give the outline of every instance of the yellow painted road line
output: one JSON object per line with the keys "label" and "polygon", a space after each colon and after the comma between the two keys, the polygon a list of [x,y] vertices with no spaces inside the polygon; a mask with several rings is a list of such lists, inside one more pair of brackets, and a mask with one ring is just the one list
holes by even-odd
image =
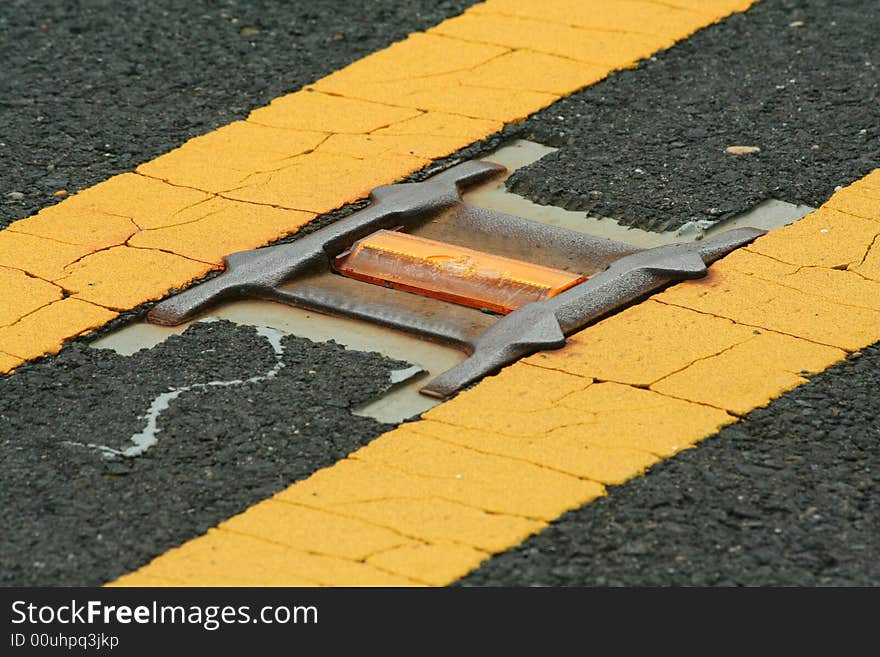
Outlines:
{"label": "yellow painted road line", "polygon": [[365,58],[300,91],[279,98],[241,120],[185,143],[182,147],[84,191],[0,231],[0,373],[9,372],[24,361],[58,351],[65,340],[92,330],[122,312],[159,298],[221,266],[225,254],[261,246],[293,232],[319,215],[366,196],[370,189],[401,178],[528,115],[728,15],[750,7],[752,0],[620,0],[612,5],[602,0],[489,0],[458,16]]}
{"label": "yellow painted road line", "polygon": [[335,585],[446,584],[460,578],[489,556],[513,547],[566,512],[605,494],[605,485],[623,483],[800,384],[850,354],[880,339],[880,169],[837,194],[820,209],[793,225],[773,232],[711,266],[707,278],[680,284],[574,335],[565,348],[532,356],[426,413],[424,418],[387,433],[353,454],[116,581],[113,585],[263,585],[305,582]]}

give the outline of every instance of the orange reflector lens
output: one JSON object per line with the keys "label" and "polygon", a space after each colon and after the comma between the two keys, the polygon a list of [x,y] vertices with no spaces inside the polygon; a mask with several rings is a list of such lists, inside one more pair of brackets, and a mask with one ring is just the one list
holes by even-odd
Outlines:
{"label": "orange reflector lens", "polygon": [[334,269],[346,276],[480,309],[506,314],[528,303],[552,297],[585,280],[583,276],[393,231],[381,230],[355,243],[350,250],[335,259]]}

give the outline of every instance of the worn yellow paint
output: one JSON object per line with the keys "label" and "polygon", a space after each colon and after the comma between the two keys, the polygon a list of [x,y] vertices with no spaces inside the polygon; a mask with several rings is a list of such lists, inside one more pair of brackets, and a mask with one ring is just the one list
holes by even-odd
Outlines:
{"label": "worn yellow paint", "polygon": [[45,306],[25,316],[13,324],[0,328],[0,341],[4,352],[25,360],[56,353],[61,349],[62,339],[57,336],[78,336],[106,323],[116,317],[117,313],[107,309],[72,297],[69,297]]}
{"label": "worn yellow paint", "polygon": [[877,188],[867,185],[854,186],[840,191],[827,203],[823,207],[850,215],[876,220],[873,214],[875,209],[878,192]]}
{"label": "worn yellow paint", "polygon": [[[560,400],[591,385],[593,380],[574,377],[562,372],[546,371],[522,363],[509,367],[503,380],[487,379],[487,391],[497,403],[487,406],[483,405],[485,392],[467,391],[427,413],[425,418],[465,427],[490,427],[498,434],[510,436],[527,436],[542,435],[576,420],[582,423],[593,421],[593,413],[587,408],[582,417],[573,417],[571,413],[560,405]],[[534,383],[535,400],[525,401],[530,378]],[[513,393],[507,393],[508,383]],[[517,388],[524,393],[516,395]]]}
{"label": "worn yellow paint", "polygon": [[490,43],[518,50],[532,51],[567,58],[577,62],[606,67],[623,68],[633,66],[638,60],[647,57],[660,48],[664,47],[665,40],[649,35],[595,31],[562,24],[517,17],[479,14],[472,11],[444,22],[431,30],[442,35],[469,41]]}
{"label": "worn yellow paint", "polygon": [[457,137],[398,135],[352,135],[344,134],[332,136],[317,149],[323,153],[330,153],[368,160],[381,159],[385,157],[399,155],[417,157],[425,163],[436,157],[440,153],[447,153],[449,148],[456,148],[463,140]]}
{"label": "worn yellow paint", "polygon": [[560,0],[549,3],[520,2],[520,0],[488,0],[471,10],[476,14],[511,16],[564,24],[597,31],[654,35],[667,40],[675,38],[671,35],[688,34],[707,25],[706,13],[640,0],[616,0],[612,3],[592,3],[579,0]]}
{"label": "worn yellow paint", "polygon": [[668,457],[690,446],[706,435],[710,435],[735,419],[722,410],[663,396],[649,390],[610,382],[596,384],[562,401],[563,407],[573,410],[589,408],[596,414],[597,421],[586,433],[575,426],[565,426],[553,432],[550,438],[567,436],[573,439],[578,437],[588,445],[607,449],[615,447],[643,451],[659,457]]}
{"label": "worn yellow paint", "polygon": [[54,205],[42,210],[35,215],[13,223],[6,231],[25,234],[51,241],[58,241],[75,246],[84,247],[90,251],[122,244],[139,230],[130,218],[105,213],[90,206],[84,200],[87,195],[76,195],[71,197],[63,204]]}
{"label": "worn yellow paint", "polygon": [[826,206],[795,223],[775,231],[762,240],[753,250],[764,255],[790,265],[817,267],[828,269],[843,269],[862,260],[874,240],[880,232],[880,222],[839,212]]}
{"label": "worn yellow paint", "polygon": [[[402,495],[419,496],[429,499],[440,497],[492,513],[545,520],[555,519],[565,509],[561,507],[559,491],[565,491],[564,496],[590,500],[603,493],[600,486],[523,461],[497,458],[494,454],[485,454],[463,445],[449,443],[419,432],[418,427],[405,426],[383,440],[372,443],[354,456],[355,468],[365,479],[364,488],[375,491],[376,483],[384,478],[384,471],[394,470],[399,485],[396,491]],[[337,508],[343,508],[352,499],[348,492],[345,497],[332,501]],[[535,484],[530,488],[511,487],[509,483],[518,480],[529,481]],[[362,500],[370,499],[362,494]]]}
{"label": "worn yellow paint", "polygon": [[9,325],[21,319],[22,311],[27,314],[62,298],[63,294],[61,288],[43,280],[30,276],[19,270],[7,268],[0,266],[0,327]]}
{"label": "worn yellow paint", "polygon": [[862,265],[855,265],[846,269],[833,269],[811,266],[800,266],[790,265],[744,248],[727,257],[724,262],[726,267],[738,272],[802,292],[807,295],[829,300],[843,306],[851,306],[873,310],[880,310],[880,283],[864,275],[852,276],[853,272],[861,273]]}
{"label": "worn yellow paint", "polygon": [[541,435],[514,436],[498,433],[494,429],[470,428],[435,421],[425,420],[418,424],[416,431],[451,443],[462,445],[487,454],[497,455],[531,463],[603,485],[619,484],[641,473],[659,461],[660,457],[648,451],[614,443],[610,446],[590,444],[584,439],[594,427],[585,422],[574,422],[570,425],[557,427],[553,434]]}
{"label": "worn yellow paint", "polygon": [[428,585],[441,586],[462,577],[488,557],[487,553],[467,546],[451,543],[432,543],[412,542],[374,555],[366,559],[366,563],[391,572],[397,573]]}
{"label": "worn yellow paint", "polygon": [[[598,325],[588,334],[577,335],[571,338],[567,349],[550,352],[542,352],[526,359],[527,363],[568,372],[574,375],[641,386],[646,386],[687,366],[691,363],[746,340],[751,336],[751,331],[728,320],[654,302],[648,301],[623,311]],[[670,348],[669,338],[675,339],[676,347]]]}
{"label": "worn yellow paint", "polygon": [[[675,286],[653,298],[658,301],[729,319],[743,325],[787,334],[848,351],[856,351],[877,341],[877,328],[880,324],[880,311],[839,303],[826,296],[817,296],[753,275],[743,274],[724,262],[714,264],[706,277],[690,285]],[[753,248],[761,248],[759,240]]]}
{"label": "worn yellow paint", "polygon": [[[92,248],[48,239],[13,230],[18,221],[9,228],[0,231],[0,266],[21,270],[32,276],[50,281],[63,275],[65,266],[92,252]],[[28,311],[28,305],[23,302],[20,306],[12,299],[7,310],[8,315],[23,317]],[[70,336],[58,336],[62,339]],[[0,349],[4,346],[0,342]]]}
{"label": "worn yellow paint", "polygon": [[474,68],[466,74],[468,84],[481,87],[505,89],[511,86],[510,71],[517,71],[515,83],[518,88],[561,96],[570,93],[572,89],[580,88],[601,80],[607,75],[607,67],[599,65],[592,65],[553,55],[521,50],[514,50]]}
{"label": "worn yellow paint", "polygon": [[415,156],[386,153],[373,159],[362,159],[351,156],[315,151],[299,158],[290,166],[275,172],[254,175],[246,185],[222,194],[226,198],[261,205],[268,205],[317,213],[327,212],[346,203],[355,201],[368,195],[371,189],[392,179],[396,179],[418,170],[426,164],[426,160]]}
{"label": "worn yellow paint", "polygon": [[[330,585],[343,582],[351,586],[408,586],[419,585],[417,581],[385,571],[366,563],[298,550],[281,544],[222,529],[212,529],[202,537],[170,551],[153,561],[144,586],[159,580],[184,585],[193,585],[194,581],[204,586],[303,586]],[[140,575],[127,575],[113,583],[118,586],[141,585]]]}
{"label": "worn yellow paint", "polygon": [[[840,199],[846,199],[851,196],[864,196],[870,199],[876,200],[880,200],[880,170],[876,170],[866,176],[843,189],[838,191],[834,196]],[[869,210],[868,213],[869,218],[873,217],[873,211]]]}
{"label": "worn yellow paint", "polygon": [[[359,98],[406,107],[421,108],[426,110],[460,114],[466,117],[507,122],[515,122],[521,120],[538,109],[545,107],[559,99],[558,95],[518,88],[510,83],[507,88],[477,86],[470,84],[466,74],[452,74],[442,76],[390,82],[350,82],[343,85],[349,93]],[[316,89],[339,94],[340,83],[322,82],[315,84]]]}
{"label": "worn yellow paint", "polygon": [[[849,267],[848,269],[859,274],[868,280],[875,282],[880,282],[880,249],[871,249],[861,263]],[[863,296],[856,299],[862,300]]]}
{"label": "worn yellow paint", "polygon": [[446,75],[465,74],[472,69],[507,52],[507,48],[492,45],[464,42],[438,34],[415,33],[383,50],[372,54],[318,81],[313,87],[331,92],[347,92],[351,86],[356,88],[370,84],[380,84],[426,80]]}
{"label": "worn yellow paint", "polygon": [[308,89],[274,99],[269,105],[252,111],[247,120],[252,123],[301,131],[305,130],[332,133],[341,133],[364,134],[420,115],[419,110],[396,107],[364,101],[353,98],[319,93]]}
{"label": "worn yellow paint", "polygon": [[[370,556],[408,543],[408,539],[388,529],[335,513],[273,499],[269,499],[222,523],[219,528],[260,538],[306,552],[357,561],[365,559]],[[320,527],[320,531],[315,531],[315,527]]]}
{"label": "worn yellow paint", "polygon": [[[285,503],[322,510],[388,529],[406,538],[427,543],[451,542],[488,552],[522,539],[544,525],[539,516],[555,517],[560,511],[558,500],[544,492],[530,500],[527,490],[515,491],[503,482],[532,479],[549,487],[565,488],[572,495],[587,502],[598,494],[597,487],[554,472],[545,472],[534,464],[507,462],[496,455],[486,455],[444,443],[403,427],[384,436],[351,458],[341,461],[338,468],[322,471],[302,483],[278,494],[275,498]],[[385,455],[373,456],[378,450]]]}
{"label": "worn yellow paint", "polygon": [[416,117],[376,130],[370,134],[381,135],[395,135],[455,137],[466,139],[468,144],[499,131],[505,126],[503,122],[484,119],[478,119],[440,112],[424,112]]}
{"label": "worn yellow paint", "polygon": [[755,331],[756,335],[748,341],[737,345],[717,355],[695,362],[685,369],[655,383],[651,388],[661,394],[719,407],[740,415],[762,406],[783,393],[806,382],[804,376],[825,369],[846,356],[842,350],[771,332]]}
{"label": "worn yellow paint", "polygon": [[[138,586],[146,588],[172,588],[186,586],[180,582],[172,579],[160,577],[155,575],[146,575],[139,579]],[[316,584],[304,579],[298,579],[296,585],[303,586],[315,586]],[[110,587],[124,586],[124,583],[113,583],[106,585]],[[289,582],[292,578],[288,576],[286,578]]]}
{"label": "worn yellow paint", "polygon": [[157,180],[132,173],[120,175],[80,192],[70,199],[75,202],[77,209],[86,208],[105,213],[127,217],[141,230],[154,229],[174,225],[186,220],[180,213],[187,208],[211,198],[211,194],[203,191],[169,185]]}
{"label": "worn yellow paint", "polygon": [[[518,84],[510,76],[512,68],[508,65],[474,74],[479,67],[511,52],[508,48],[491,45],[466,42],[439,34],[415,34],[408,39],[363,59],[315,83],[312,88],[320,92],[358,98],[379,103],[412,109],[445,112],[475,118],[509,122],[519,120],[557,99],[557,95],[540,92]],[[573,78],[569,78],[573,86],[565,90],[569,93],[583,85]],[[536,63],[530,61],[528,66],[534,68]]]}
{"label": "worn yellow paint", "polygon": [[24,359],[7,353],[0,352],[0,372],[10,372],[24,361]]}
{"label": "worn yellow paint", "polygon": [[716,20],[729,15],[732,13],[745,11],[753,4],[752,0],[649,0],[649,1],[673,7],[692,10],[711,17]]}
{"label": "worn yellow paint", "polygon": [[294,158],[311,151],[329,136],[326,132],[271,127],[243,121],[237,121],[215,131],[191,140],[182,146],[138,167],[137,172],[176,185],[218,193],[243,186],[251,176],[258,172],[268,172],[288,166]]}
{"label": "worn yellow paint", "polygon": [[[256,206],[216,197],[186,209],[181,213],[187,220],[177,225],[139,232],[128,241],[129,246],[168,252],[201,262],[222,265],[225,256],[234,251],[257,248],[293,232],[314,218],[315,214],[266,206]],[[204,239],[207,234],[212,239]]]}
{"label": "worn yellow paint", "polygon": [[57,284],[70,291],[73,298],[81,299],[103,307],[118,310],[130,308],[144,301],[161,298],[169,291],[169,279],[188,282],[207,273],[212,266],[161,251],[136,248],[128,246],[117,246],[87,256],[67,268],[65,276],[56,280]]}

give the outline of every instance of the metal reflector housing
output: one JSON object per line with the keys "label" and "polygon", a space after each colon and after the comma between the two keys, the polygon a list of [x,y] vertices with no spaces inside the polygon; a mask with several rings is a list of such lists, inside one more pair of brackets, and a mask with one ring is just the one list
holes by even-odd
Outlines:
{"label": "metal reflector housing", "polygon": [[358,241],[347,251],[335,259],[334,268],[345,276],[480,309],[506,314],[528,303],[552,297],[587,279],[580,275],[436,241],[400,232],[381,230]]}

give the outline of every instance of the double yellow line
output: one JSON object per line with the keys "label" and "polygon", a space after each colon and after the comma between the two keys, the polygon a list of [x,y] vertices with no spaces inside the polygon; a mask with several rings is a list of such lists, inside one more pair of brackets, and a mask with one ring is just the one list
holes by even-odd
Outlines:
{"label": "double yellow line", "polygon": [[[622,483],[804,381],[808,377],[880,338],[880,250],[874,249],[880,231],[880,171],[838,193],[820,210],[713,265],[707,278],[678,285],[573,337],[566,348],[528,358],[350,455],[115,582],[121,585],[439,585],[456,580],[492,554],[507,550],[569,510],[605,494],[605,485]],[[0,366],[8,369],[106,321],[119,311],[159,297],[216,267],[228,252],[259,246],[300,227],[317,215],[364,196],[373,187],[400,178],[650,54],[752,3],[746,0],[577,0],[531,1],[491,0],[253,112],[246,122],[235,122],[0,232],[0,275],[22,291],[0,316]]]}

